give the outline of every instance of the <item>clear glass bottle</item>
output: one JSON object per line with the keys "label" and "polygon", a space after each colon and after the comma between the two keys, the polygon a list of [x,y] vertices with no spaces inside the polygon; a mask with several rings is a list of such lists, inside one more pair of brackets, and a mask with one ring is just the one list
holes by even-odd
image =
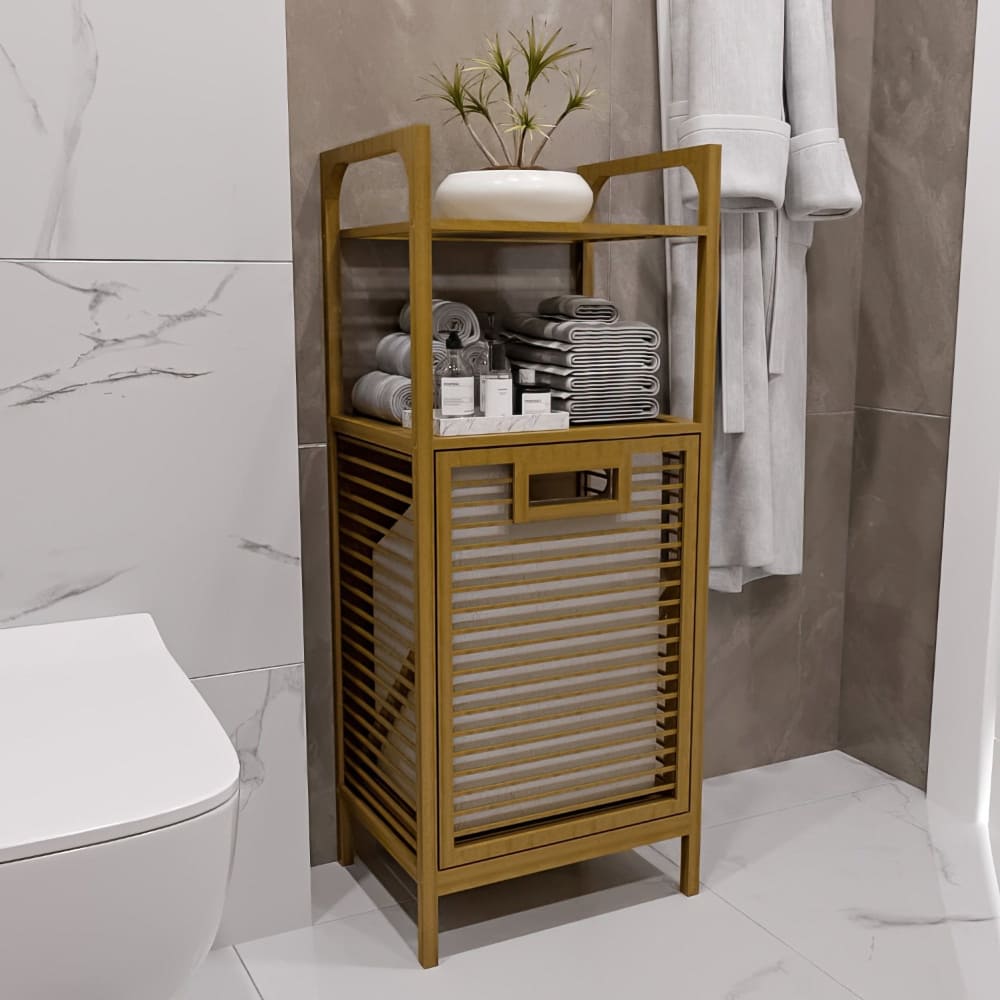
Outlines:
{"label": "clear glass bottle", "polygon": [[449,336],[446,343],[447,353],[447,361],[437,381],[441,415],[446,417],[461,416],[473,416],[475,412],[475,379],[470,367],[463,354],[462,342],[458,334],[453,332]]}

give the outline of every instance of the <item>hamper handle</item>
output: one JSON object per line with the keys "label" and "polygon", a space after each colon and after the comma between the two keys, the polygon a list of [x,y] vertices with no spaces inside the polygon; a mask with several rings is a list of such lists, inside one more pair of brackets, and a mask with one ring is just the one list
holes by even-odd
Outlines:
{"label": "hamper handle", "polygon": [[519,457],[514,463],[513,488],[513,522],[518,523],[627,513],[630,509],[631,493],[631,459],[616,443],[608,446],[558,447]]}

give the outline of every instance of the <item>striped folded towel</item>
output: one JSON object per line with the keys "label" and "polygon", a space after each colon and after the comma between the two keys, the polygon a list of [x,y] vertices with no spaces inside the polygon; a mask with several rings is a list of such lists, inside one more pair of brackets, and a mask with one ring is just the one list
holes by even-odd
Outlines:
{"label": "striped folded towel", "polygon": [[653,326],[637,322],[609,323],[592,320],[547,318],[526,313],[516,313],[505,323],[507,331],[536,340],[558,341],[573,344],[603,344],[608,346],[629,343],[658,350],[661,342],[660,332]]}
{"label": "striped folded towel", "polygon": [[624,377],[625,373],[639,372],[656,373],[661,367],[661,358],[656,351],[636,345],[618,346],[613,350],[603,346],[578,347],[572,344],[547,341],[533,342],[518,339],[509,341],[506,354],[513,361],[535,365],[548,365],[572,369],[576,372],[599,373],[608,378]]}
{"label": "striped folded towel", "polygon": [[594,320],[613,323],[619,319],[619,311],[615,305],[607,299],[574,295],[565,295],[547,298],[538,305],[538,313],[542,316]]}

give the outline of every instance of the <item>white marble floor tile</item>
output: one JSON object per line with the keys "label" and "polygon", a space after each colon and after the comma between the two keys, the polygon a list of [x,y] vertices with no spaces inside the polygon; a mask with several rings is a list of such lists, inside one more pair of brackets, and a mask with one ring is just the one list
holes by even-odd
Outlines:
{"label": "white marble floor tile", "polygon": [[890,776],[839,751],[824,753],[713,778],[705,781],[703,797],[703,819],[706,828],[753,816],[761,815],[835,796],[860,791],[890,782]]}
{"label": "white marble floor tile", "polygon": [[306,925],[310,922],[310,873],[308,861],[308,820],[303,666],[296,665],[195,679],[196,686],[216,714],[236,748],[240,763],[240,807],[235,858],[217,943],[229,944]]}
{"label": "white marble floor tile", "polygon": [[[954,822],[931,823],[931,832],[886,811],[884,787],[875,788],[717,827],[704,832],[702,876],[708,887],[866,1000],[936,1000],[996,998],[1000,982],[1000,903],[983,830]],[[665,853],[674,854],[675,845],[664,845]]]}
{"label": "white marble floor tile", "polygon": [[[357,915],[396,904],[396,900],[385,884],[360,860],[348,868],[334,862],[313,868],[311,874],[312,896],[312,919],[315,924]],[[391,878],[384,870],[381,878]]]}
{"label": "white marble floor tile", "polygon": [[42,3],[0,3],[0,146],[0,257],[180,260],[291,260],[284,4],[281,0],[184,0],[138,5],[132,0],[46,0]]}
{"label": "white marble floor tile", "polygon": [[934,817],[939,815],[944,819],[948,818],[942,809],[933,807],[927,800],[925,793],[921,790],[900,780],[892,779],[888,783],[855,794],[863,795],[863,801],[871,807],[924,829],[928,829]]}
{"label": "white marble floor tile", "polygon": [[3,457],[0,521],[5,530],[0,571],[0,627],[144,611],[152,614],[169,649],[190,676],[301,662],[303,658],[291,264],[0,262],[0,453]]}
{"label": "white marble floor tile", "polygon": [[260,996],[238,956],[233,948],[222,948],[209,953],[205,960],[192,976],[189,982],[175,995],[174,1000],[260,1000]]}
{"label": "white marble floor tile", "polygon": [[852,994],[711,893],[689,900],[674,892],[660,899],[616,907],[606,898],[603,913],[571,917],[560,910],[549,926],[539,928],[538,921],[525,921],[523,912],[445,931],[442,935],[442,963],[438,969],[421,971],[414,956],[415,928],[409,915],[394,907],[239,946],[240,952],[264,1000],[327,1000],[329,996],[406,997],[410,1000],[469,1000],[506,1000],[519,996],[606,1000],[610,997],[669,995],[691,1000],[732,1000],[757,997],[774,1000],[848,1000]]}
{"label": "white marble floor tile", "polygon": [[[677,891],[678,867],[652,848],[641,849],[598,858],[462,892],[444,898],[439,906],[442,931],[455,932],[465,950],[490,942],[497,929],[507,923],[521,934],[544,930],[588,916],[608,912],[674,895]],[[415,907],[404,904],[404,908],[415,919]]]}

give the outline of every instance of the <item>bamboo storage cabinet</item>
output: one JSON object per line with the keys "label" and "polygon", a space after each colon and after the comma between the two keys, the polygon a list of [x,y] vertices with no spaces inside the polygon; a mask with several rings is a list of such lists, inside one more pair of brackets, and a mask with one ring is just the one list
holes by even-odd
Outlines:
{"label": "bamboo storage cabinet", "polygon": [[[365,827],[417,883],[418,959],[425,968],[437,964],[438,901],[446,894],[671,838],[682,839],[681,890],[691,896],[699,887],[703,677],[707,599],[709,503],[718,285],[720,150],[716,145],[656,153],[579,167],[597,196],[612,176],[677,168],[689,169],[700,194],[695,226],[435,220],[431,216],[431,155],[429,126],[415,125],[321,154],[332,548],[339,860],[353,862],[355,826]],[[452,437],[432,434],[432,249],[435,241],[571,244],[577,249],[579,291],[592,294],[594,243],[651,238],[698,241],[697,327],[693,418],[571,427],[567,430]],[[342,374],[341,255],[344,240],[408,240],[413,372],[413,423],[409,430],[349,413]],[[345,172],[355,163],[395,155],[403,159],[408,183],[409,218],[396,223],[341,229],[340,198]]]}

